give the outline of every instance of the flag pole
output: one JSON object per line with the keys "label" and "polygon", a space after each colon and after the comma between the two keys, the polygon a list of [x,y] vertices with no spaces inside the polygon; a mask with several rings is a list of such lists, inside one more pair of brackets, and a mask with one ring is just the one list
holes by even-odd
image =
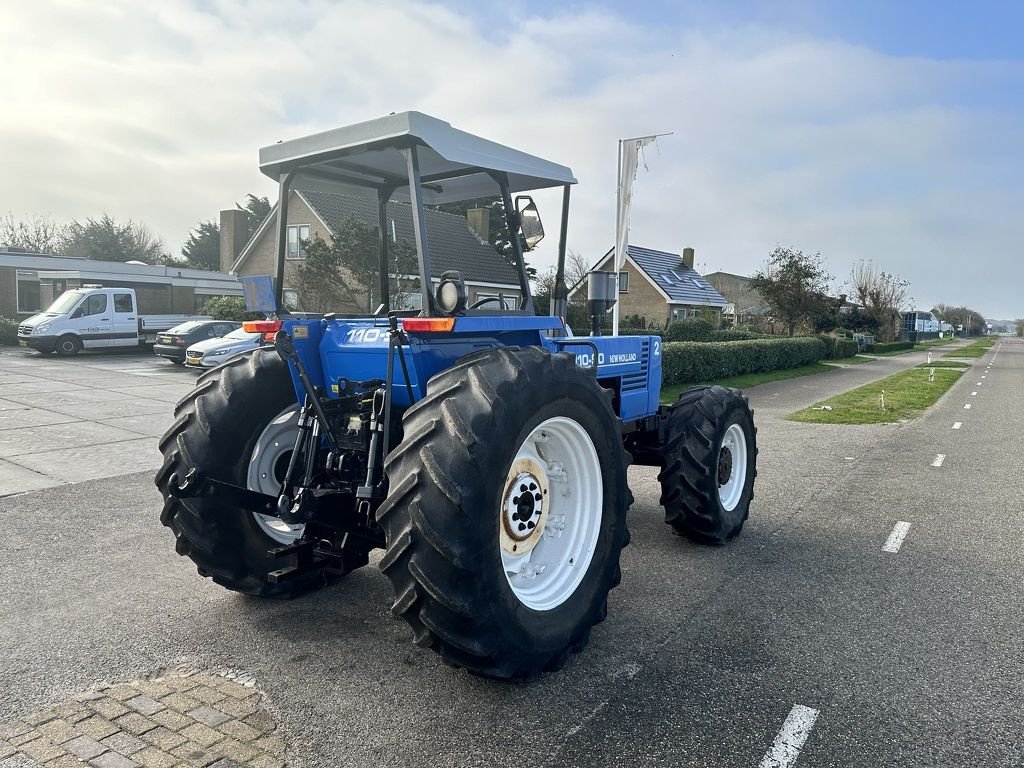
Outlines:
{"label": "flag pole", "polygon": [[613,266],[615,270],[615,302],[613,306],[612,329],[612,335],[617,337],[619,330],[619,313],[620,307],[619,280],[620,274],[618,268],[620,257],[618,250],[619,238],[620,214],[622,203],[622,170],[623,140],[619,139],[618,144],[617,173],[616,224],[616,246],[613,253]]}
{"label": "flag pole", "polygon": [[[617,336],[619,332],[620,310],[620,296],[619,289],[620,271],[628,254],[629,212],[632,201],[632,185],[636,172],[640,153],[644,146],[669,133],[665,133],[619,140],[615,240],[614,254],[615,288],[615,301],[613,305],[612,334]],[[626,146],[629,146],[629,159],[626,158]]]}

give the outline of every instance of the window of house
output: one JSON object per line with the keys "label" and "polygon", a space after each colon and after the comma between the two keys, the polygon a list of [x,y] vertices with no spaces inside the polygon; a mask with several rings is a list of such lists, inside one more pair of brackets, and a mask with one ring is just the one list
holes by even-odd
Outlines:
{"label": "window of house", "polygon": [[298,291],[293,289],[285,289],[282,293],[282,301],[284,305],[284,308],[290,311],[297,311],[299,304]]}
{"label": "window of house", "polygon": [[619,273],[619,278],[618,289],[619,293],[628,293],[629,287],[629,273],[624,271]]}
{"label": "window of house", "polygon": [[286,258],[291,259],[298,259],[305,258],[305,252],[301,245],[302,241],[310,240],[310,225],[295,225],[287,227],[287,237]]}
{"label": "window of house", "polygon": [[41,311],[40,298],[40,285],[36,271],[17,270],[16,278],[17,284],[17,313],[34,313]]}

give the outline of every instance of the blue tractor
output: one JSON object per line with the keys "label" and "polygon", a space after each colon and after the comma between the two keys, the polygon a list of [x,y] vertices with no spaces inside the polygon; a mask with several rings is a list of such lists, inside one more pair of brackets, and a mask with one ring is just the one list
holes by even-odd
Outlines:
{"label": "blue tractor", "polygon": [[[394,587],[393,613],[410,624],[416,644],[436,650],[446,662],[489,677],[527,681],[557,668],[587,643],[592,626],[606,618],[608,592],[620,582],[620,552],[629,540],[626,515],[633,499],[626,481],[630,461],[658,467],[666,520],[676,532],[701,542],[721,544],[739,533],[751,505],[757,451],[752,413],[740,392],[715,386],[693,387],[672,406],[660,406],[662,339],[656,336],[576,336],[567,328],[564,270],[570,189],[575,180],[568,168],[466,133],[422,113],[406,112],[262,148],[260,170],[278,182],[276,314],[254,327],[274,343],[230,360],[200,377],[195,388],[175,409],[176,420],[160,442],[164,462],[155,480],[165,500],[160,520],[175,534],[177,552],[193,559],[200,573],[229,589],[258,596],[287,597],[328,583],[368,563],[372,549],[384,549],[378,565]],[[372,315],[308,314],[287,311],[282,303],[289,197],[292,189],[316,189],[371,196],[379,207],[380,308]],[[469,303],[460,271],[433,272],[424,206],[497,195],[502,199],[520,288],[512,309],[502,296]],[[537,208],[525,191],[562,188],[561,236],[551,314],[537,316],[522,255],[544,235]],[[393,311],[386,206],[392,200],[411,206],[422,310]]]}

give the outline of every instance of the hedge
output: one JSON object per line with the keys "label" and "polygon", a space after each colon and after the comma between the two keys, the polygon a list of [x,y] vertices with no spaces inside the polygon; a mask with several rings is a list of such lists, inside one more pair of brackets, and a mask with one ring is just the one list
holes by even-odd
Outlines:
{"label": "hedge", "polygon": [[915,342],[903,341],[898,342],[878,343],[866,346],[866,351],[879,353],[886,352],[891,352],[911,349],[915,346]]}
{"label": "hedge", "polygon": [[789,337],[728,342],[669,342],[664,345],[663,362],[663,383],[667,385],[706,381],[731,376],[797,367],[814,363],[826,356],[826,345],[821,339],[806,337],[787,338]]}
{"label": "hedge", "polygon": [[672,322],[667,326],[664,338],[670,342],[695,341],[710,341],[714,327],[709,321],[701,318],[690,318]]}
{"label": "hedge", "polygon": [[767,334],[763,334],[750,331],[735,329],[725,329],[713,331],[711,335],[711,341],[741,341],[759,339],[774,338]]}
{"label": "hedge", "polygon": [[17,345],[17,331],[18,325],[17,321],[0,316],[0,345]]}
{"label": "hedge", "polygon": [[628,328],[620,328],[619,335],[624,336],[653,336],[664,337],[664,331],[660,329]]}
{"label": "hedge", "polygon": [[835,360],[855,356],[858,352],[858,346],[856,342],[850,339],[825,335],[817,337],[825,343],[826,347],[826,358]]}
{"label": "hedge", "polygon": [[711,330],[705,335],[700,333],[700,338],[672,338],[668,336],[668,332],[661,329],[620,328],[619,335],[626,336],[648,335],[662,337],[669,341],[737,341],[770,338],[775,338],[770,335],[750,331],[733,329]]}

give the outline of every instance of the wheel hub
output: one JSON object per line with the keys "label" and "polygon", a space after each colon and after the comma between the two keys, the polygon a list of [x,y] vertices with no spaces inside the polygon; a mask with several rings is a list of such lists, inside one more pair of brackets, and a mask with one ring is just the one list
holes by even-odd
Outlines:
{"label": "wheel hub", "polygon": [[532,549],[540,539],[546,519],[546,498],[548,491],[547,477],[543,468],[531,458],[520,458],[514,463],[503,493],[501,539],[501,546],[507,553],[520,555]]}
{"label": "wheel hub", "polygon": [[733,466],[733,458],[732,453],[729,448],[724,446],[721,448],[718,465],[718,485],[723,486],[727,484],[732,476]]}

